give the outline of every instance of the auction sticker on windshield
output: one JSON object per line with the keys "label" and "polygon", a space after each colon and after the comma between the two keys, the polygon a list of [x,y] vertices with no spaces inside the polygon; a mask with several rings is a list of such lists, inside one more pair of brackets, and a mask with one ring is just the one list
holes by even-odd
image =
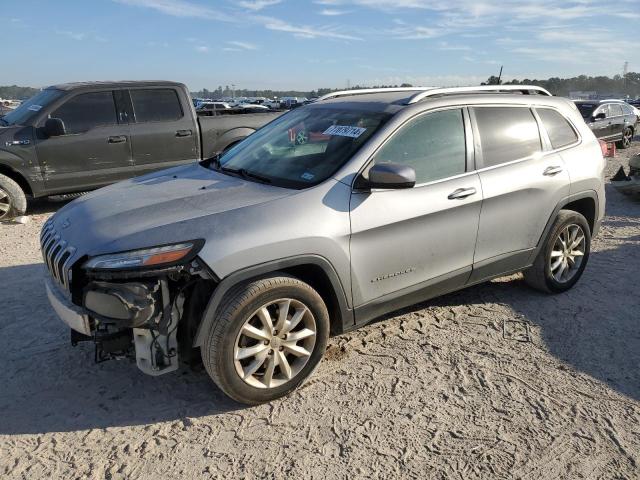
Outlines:
{"label": "auction sticker on windshield", "polygon": [[333,125],[323,132],[324,135],[341,136],[355,138],[357,138],[363,134],[366,130],[366,128],[351,126]]}

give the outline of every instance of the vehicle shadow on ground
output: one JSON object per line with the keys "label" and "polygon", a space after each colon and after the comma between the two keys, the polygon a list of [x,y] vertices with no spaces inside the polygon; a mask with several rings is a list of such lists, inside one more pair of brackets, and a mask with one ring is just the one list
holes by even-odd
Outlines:
{"label": "vehicle shadow on ground", "polygon": [[179,371],[158,377],[150,377],[139,371],[135,364],[127,360],[111,361],[95,365],[93,344],[83,343],[74,348],[70,344],[68,328],[56,317],[47,300],[43,285],[43,264],[0,268],[0,284],[12,287],[2,292],[0,323],[0,349],[3,367],[0,371],[0,409],[2,416],[0,423],[0,434],[31,434],[147,424],[168,421],[181,421],[235,410],[244,407],[230,400],[216,387],[202,368],[193,370],[183,365]]}

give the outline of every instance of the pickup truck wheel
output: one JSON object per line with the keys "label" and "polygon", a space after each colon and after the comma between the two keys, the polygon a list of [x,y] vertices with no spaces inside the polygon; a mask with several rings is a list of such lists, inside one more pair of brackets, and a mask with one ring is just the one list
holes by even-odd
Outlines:
{"label": "pickup truck wheel", "polygon": [[26,197],[20,186],[12,179],[4,175],[0,174],[0,221],[12,219],[12,218],[23,215],[26,211],[27,205]]}
{"label": "pickup truck wheel", "polygon": [[626,149],[630,147],[631,145],[632,140],[633,136],[633,130],[629,127],[628,127],[623,131],[622,138],[619,142],[616,142],[618,148],[622,149]]}
{"label": "pickup truck wheel", "polygon": [[525,281],[534,288],[549,293],[560,293],[570,289],[580,278],[585,268],[589,258],[591,241],[590,228],[584,216],[576,212],[567,210],[561,210],[552,227],[546,240],[533,265],[524,272]]}
{"label": "pickup truck wheel", "polygon": [[280,274],[242,285],[232,290],[223,301],[203,347],[202,353],[204,366],[211,377],[222,391],[236,401],[251,405],[267,402],[283,396],[295,389],[311,374],[320,361],[325,351],[329,335],[329,316],[322,298],[311,286],[291,276]]}

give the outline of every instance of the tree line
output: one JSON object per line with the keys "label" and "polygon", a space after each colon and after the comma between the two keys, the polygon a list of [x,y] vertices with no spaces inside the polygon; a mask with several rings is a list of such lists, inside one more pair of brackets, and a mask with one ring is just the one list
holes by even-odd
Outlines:
{"label": "tree line", "polygon": [[[494,76],[489,77],[482,85],[536,85],[545,88],[555,95],[560,96],[569,96],[570,92],[578,91],[587,92],[595,92],[600,95],[620,97],[640,98],[640,73],[630,72],[625,75],[616,75],[612,77],[602,76],[593,77],[585,75],[570,78],[528,79],[503,81]],[[214,99],[226,97],[256,97],[279,98],[288,96],[313,98],[342,89],[320,88],[311,91],[291,90],[264,90],[232,89],[228,85],[224,87],[220,86],[213,90],[204,89],[191,93],[193,97]],[[13,85],[11,86],[0,86],[0,98],[24,100],[36,94],[41,89]],[[411,84],[406,83],[398,85],[386,85],[368,86],[354,85],[351,89],[391,87],[411,87]]]}

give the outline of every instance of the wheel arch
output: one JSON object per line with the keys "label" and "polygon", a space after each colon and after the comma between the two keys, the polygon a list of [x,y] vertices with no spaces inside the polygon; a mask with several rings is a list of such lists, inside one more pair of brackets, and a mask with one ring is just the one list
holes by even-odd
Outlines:
{"label": "wheel arch", "polygon": [[195,335],[193,346],[198,347],[202,346],[211,326],[215,321],[215,317],[225,295],[238,285],[276,273],[285,273],[293,276],[309,284],[321,295],[329,311],[332,334],[339,334],[353,327],[354,321],[353,313],[350,307],[344,287],[334,267],[326,258],[316,255],[305,255],[281,259],[240,270],[229,275],[220,281],[216,287],[203,313]]}
{"label": "wheel arch", "polygon": [[4,175],[10,178],[16,182],[21,188],[26,195],[33,196],[33,190],[28,180],[21,174],[12,168],[4,164],[0,163],[0,174]]}

